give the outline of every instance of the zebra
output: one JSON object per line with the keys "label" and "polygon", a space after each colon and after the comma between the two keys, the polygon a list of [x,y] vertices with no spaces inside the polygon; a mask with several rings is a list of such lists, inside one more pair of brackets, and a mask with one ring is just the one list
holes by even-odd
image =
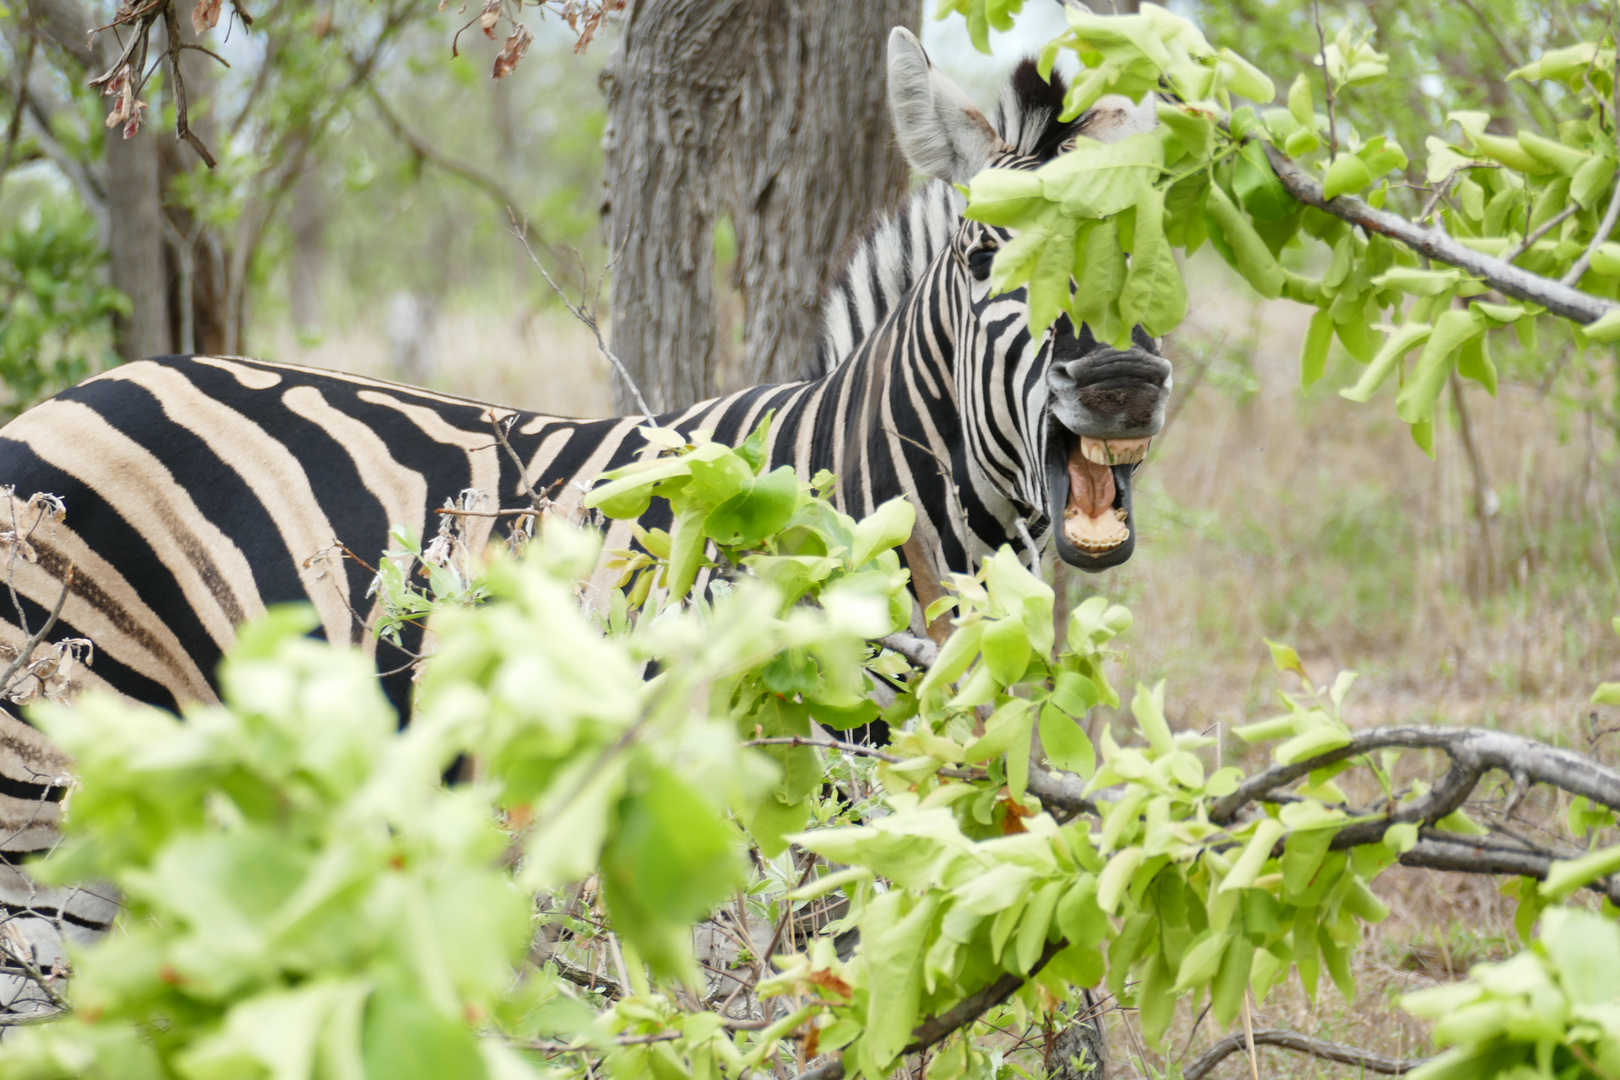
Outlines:
{"label": "zebra", "polygon": [[[643,415],[586,421],[533,413],[347,374],[230,356],[154,357],[102,372],[0,428],[0,481],[11,485],[13,518],[29,490],[64,498],[68,517],[32,530],[30,557],[9,562],[21,619],[0,620],[0,647],[16,651],[61,600],[55,635],[93,641],[96,659],[80,680],[163,706],[214,698],[213,669],[240,625],[279,601],[313,603],[327,638],[367,650],[383,669],[401,666],[363,625],[377,614],[366,567],[310,560],[337,539],[352,552],[382,552],[395,525],[432,533],[435,509],[462,490],[479,489],[509,503],[521,490],[549,491],[556,513],[576,514],[593,479],[650,451]],[[1091,572],[1124,563],[1134,548],[1130,482],[1149,440],[1162,426],[1172,367],[1140,329],[1125,350],[1100,344],[1065,317],[1038,339],[1029,333],[1023,290],[992,296],[990,263],[1009,232],[965,219],[956,189],[986,166],[1031,169],[1061,153],[1080,134],[1107,142],[1154,126],[1153,100],[1106,99],[1073,122],[1060,119],[1066,86],[1026,61],[1012,76],[991,119],[976,109],[903,28],[889,37],[887,89],[900,149],[929,182],[861,239],[826,299],[826,328],[816,349],[826,372],[810,381],[755,387],[655,417],[657,425],[734,444],[770,412],[769,459],[807,477],[831,469],[841,510],[860,517],[894,496],[911,498],[918,512],[914,535],[902,550],[917,600],[914,629],[948,573],[965,571],[999,546],[1052,543],[1063,561]],[[0,712],[0,857],[13,861],[42,847],[54,828],[67,762],[33,727]],[[68,920],[70,936],[102,929],[111,912],[87,900]],[[634,547],[631,522],[605,523],[604,551]],[[499,534],[495,517],[463,518],[474,549]],[[384,688],[403,714],[411,692],[408,670],[385,676]],[[667,529],[669,506],[656,500],[638,524]],[[586,592],[599,599],[618,574],[601,565]],[[7,882],[0,881],[0,903],[21,904]]]}

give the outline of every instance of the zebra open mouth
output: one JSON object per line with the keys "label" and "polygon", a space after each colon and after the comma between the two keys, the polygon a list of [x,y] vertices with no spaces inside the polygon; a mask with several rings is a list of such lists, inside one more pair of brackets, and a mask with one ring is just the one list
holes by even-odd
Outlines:
{"label": "zebra open mouth", "polygon": [[1131,483],[1137,465],[1145,458],[1150,438],[1105,439],[1076,435],[1054,420],[1048,440],[1047,467],[1048,492],[1058,554],[1065,562],[1093,573],[1125,562],[1133,554],[1135,538],[1131,518]]}

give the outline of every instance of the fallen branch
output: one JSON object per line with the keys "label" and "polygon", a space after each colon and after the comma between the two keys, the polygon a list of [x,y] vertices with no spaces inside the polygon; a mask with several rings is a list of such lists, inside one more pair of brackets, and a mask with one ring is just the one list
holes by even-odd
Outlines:
{"label": "fallen branch", "polygon": [[[1383,1075],[1402,1075],[1415,1069],[1427,1060],[1393,1058],[1344,1045],[1313,1038],[1296,1032],[1275,1029],[1252,1032],[1253,1044],[1277,1047],[1352,1066]],[[1245,1050],[1248,1038],[1243,1032],[1224,1037],[1191,1064],[1184,1072],[1184,1080],[1201,1080],[1221,1061],[1231,1054]]]}
{"label": "fallen branch", "polygon": [[1425,228],[1395,214],[1372,207],[1358,199],[1344,195],[1325,200],[1321,183],[1306,173],[1296,162],[1270,144],[1262,144],[1273,170],[1283,187],[1296,199],[1364,229],[1399,242],[1430,259],[1456,267],[1478,277],[1504,295],[1545,307],[1550,313],[1586,325],[1619,308],[1620,304],[1585,293],[1561,282],[1537,275],[1503,260],[1477,252],[1456,241],[1440,226]]}

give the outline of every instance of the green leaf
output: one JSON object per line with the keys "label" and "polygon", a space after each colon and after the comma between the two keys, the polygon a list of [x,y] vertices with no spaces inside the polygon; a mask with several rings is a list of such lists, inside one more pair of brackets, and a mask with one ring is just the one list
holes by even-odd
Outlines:
{"label": "green leaf", "polygon": [[1541,895],[1548,900],[1562,900],[1576,890],[1597,879],[1614,873],[1620,869],[1620,845],[1613,845],[1574,859],[1555,860],[1550,864],[1547,875],[1540,888]]}
{"label": "green leaf", "polygon": [[1043,193],[1043,184],[1039,173],[1023,170],[991,168],[983,170],[971,180],[968,208],[963,212],[966,218],[987,224],[1006,227],[1018,227],[1039,216],[1049,205]]}
{"label": "green leaf", "polygon": [[1237,159],[1233,174],[1233,187],[1242,208],[1258,222],[1271,223],[1278,222],[1299,209],[1299,203],[1285,190],[1273,171],[1259,142],[1252,141],[1244,144]]}
{"label": "green leaf", "polygon": [[1593,322],[1581,327],[1582,333],[1588,340],[1603,344],[1608,344],[1620,339],[1620,307],[1616,307]]}
{"label": "green leaf", "polygon": [[743,867],[730,830],[688,782],[667,768],[654,768],[637,782],[640,790],[619,803],[616,826],[603,850],[600,874],[602,893],[617,932],[659,973],[682,973],[690,963],[689,952],[683,952],[683,934],[742,879]]}
{"label": "green leaf", "polygon": [[1407,352],[1428,340],[1432,333],[1432,328],[1428,323],[1406,323],[1392,330],[1386,337],[1383,344],[1354,387],[1340,391],[1341,396],[1353,401],[1365,403],[1394,369]]}
{"label": "green leaf", "polygon": [[373,994],[367,1006],[363,1040],[365,1075],[403,1080],[435,1080],[451,1076],[480,1080],[487,1074],[472,1031],[464,1025],[451,1020],[417,994],[402,986],[382,988]]}
{"label": "green leaf", "polygon": [[922,991],[924,948],[939,900],[937,894],[926,895],[903,914],[901,909],[910,899],[902,890],[883,895],[868,906],[859,956],[865,972],[870,996],[865,1044],[873,1060],[887,1066],[911,1040],[911,1031],[918,1019],[918,1007]]}
{"label": "green leaf", "polygon": [[1226,949],[1222,956],[1219,970],[1211,986],[1211,1011],[1217,1023],[1223,1026],[1230,1025],[1241,1010],[1244,994],[1248,987],[1253,963],[1254,945],[1244,933],[1234,933],[1228,940]]}
{"label": "green leaf", "polygon": [[1585,210],[1598,206],[1614,180],[1616,169],[1615,159],[1604,155],[1593,155],[1580,165],[1572,178],[1570,190],[1570,197]]}
{"label": "green leaf", "polygon": [[1304,72],[1298,74],[1290,88],[1287,101],[1289,111],[1298,124],[1306,128],[1314,128],[1315,122],[1313,94],[1310,83]]}
{"label": "green leaf", "polygon": [[1333,335],[1334,325],[1329,309],[1320,309],[1312,316],[1304,341],[1301,358],[1300,384],[1302,389],[1307,389],[1322,378],[1325,371],[1327,358]]}
{"label": "green leaf", "polygon": [[1323,198],[1330,199],[1342,194],[1354,194],[1362,190],[1372,182],[1373,176],[1365,161],[1355,154],[1342,153],[1328,168],[1323,181]]}
{"label": "green leaf", "polygon": [[1222,73],[1226,75],[1227,86],[1233,91],[1261,105],[1268,104],[1276,98],[1275,86],[1267,76],[1252,64],[1229,48],[1223,47],[1219,52]]}
{"label": "green leaf", "polygon": [[1589,700],[1592,704],[1615,705],[1620,705],[1620,682],[1601,682]]}
{"label": "green leaf", "polygon": [[984,631],[982,645],[985,661],[992,675],[1004,686],[1018,682],[1028,667],[1031,651],[1028,634],[1021,619],[1005,618],[988,622]]}
{"label": "green leaf", "polygon": [[1058,768],[1076,773],[1089,780],[1096,771],[1095,751],[1083,728],[1061,710],[1050,704],[1041,709],[1039,725],[1042,746],[1048,760]]}
{"label": "green leaf", "polygon": [[1074,719],[1081,719],[1100,699],[1100,694],[1094,682],[1084,676],[1074,672],[1060,671],[1055,677],[1053,690],[1050,701]]}
{"label": "green leaf", "polygon": [[1527,130],[1520,130],[1517,135],[1520,146],[1532,157],[1544,165],[1567,176],[1574,176],[1593,157],[1590,153],[1577,150]]}
{"label": "green leaf", "polygon": [[1138,684],[1131,706],[1133,714],[1144,737],[1158,756],[1168,754],[1174,749],[1174,741],[1164,715],[1165,681],[1161,680],[1151,690],[1143,684]]}
{"label": "green leaf", "polygon": [[1480,382],[1494,398],[1497,391],[1497,371],[1489,352],[1487,335],[1482,333],[1464,343],[1458,354],[1457,372],[1460,376]]}
{"label": "green leaf", "polygon": [[[1137,204],[1131,262],[1119,300],[1120,317],[1128,324],[1140,324],[1152,335],[1159,336],[1174,330],[1187,315],[1187,296],[1185,286],[1171,247],[1163,231],[1164,193],[1156,189],[1148,189]],[[1032,311],[1031,326],[1036,325]]]}
{"label": "green leaf", "polygon": [[1112,856],[1098,878],[1097,893],[1097,905],[1105,913],[1111,915],[1115,914],[1136,870],[1141,866],[1146,854],[1141,847],[1133,846],[1122,850]]}
{"label": "green leaf", "polygon": [[1274,642],[1268,639],[1263,639],[1269,650],[1275,668],[1280,672],[1291,671],[1297,674],[1302,680],[1309,681],[1296,650],[1285,644]]}
{"label": "green leaf", "polygon": [[1484,332],[1484,318],[1471,311],[1446,310],[1440,314],[1410,379],[1397,397],[1396,410],[1400,419],[1408,423],[1415,423],[1430,419],[1439,396],[1453,367],[1453,360],[1458,350],[1472,338]]}
{"label": "green leaf", "polygon": [[1108,919],[1096,902],[1098,885],[1096,876],[1088,874],[1078,877],[1062,896],[1055,911],[1060,930],[1071,945],[1087,948],[1094,947],[1107,937],[1111,929]]}
{"label": "green leaf", "polygon": [[1075,261],[1072,271],[1075,287],[1070,310],[1076,320],[1090,325],[1099,340],[1110,340],[1121,324],[1117,303],[1126,279],[1127,267],[1125,254],[1119,243],[1117,221],[1107,220],[1096,224],[1080,233],[1076,244]]}
{"label": "green leaf", "polygon": [[[1205,206],[1210,218],[1219,231],[1220,247],[1224,246],[1223,256],[1229,253],[1231,263],[1264,298],[1274,299],[1281,295],[1285,275],[1272,253],[1244,213],[1233,203],[1219,184],[1210,184]],[[1211,239],[1217,236],[1212,230]]]}
{"label": "green leaf", "polygon": [[896,497],[881,505],[869,516],[860,520],[855,526],[851,554],[852,565],[859,567],[869,562],[878,554],[903,544],[909,537],[915,522],[915,509],[905,497]]}
{"label": "green leaf", "polygon": [[1206,112],[1192,107],[1160,101],[1155,106],[1160,121],[1194,159],[1201,159],[1209,153],[1213,140],[1214,126]]}
{"label": "green leaf", "polygon": [[1163,145],[1156,134],[1143,132],[1112,143],[1085,145],[1061,155],[1037,171],[1046,199],[1061,204],[1065,213],[1076,218],[1106,218],[1136,205],[1159,175],[1163,164]]}
{"label": "green leaf", "polygon": [[1226,892],[1251,886],[1265,863],[1271,856],[1272,849],[1276,842],[1287,830],[1281,823],[1271,818],[1265,818],[1257,823],[1253,834],[1241,855],[1221,882],[1218,892]]}

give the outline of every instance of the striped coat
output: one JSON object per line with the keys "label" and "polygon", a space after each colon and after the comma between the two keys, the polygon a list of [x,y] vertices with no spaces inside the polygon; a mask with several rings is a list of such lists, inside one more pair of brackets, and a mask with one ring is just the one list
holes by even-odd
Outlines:
{"label": "striped coat", "polygon": [[[395,525],[429,536],[438,526],[433,511],[471,487],[515,507],[525,484],[551,493],[557,512],[586,519],[581,500],[596,476],[649,451],[639,432],[645,417],[581,421],[516,410],[366,378],[239,358],[166,357],[129,364],[97,376],[30,411],[0,431],[0,482],[14,487],[9,573],[23,617],[0,615],[0,648],[20,649],[62,601],[52,637],[93,641],[95,663],[76,678],[162,705],[213,698],[213,668],[241,625],[275,603],[305,599],[317,608],[326,637],[374,653],[391,697],[403,707],[410,691],[405,656],[366,629],[377,613],[369,570],[356,561],[315,558],[340,544],[366,561],[380,556]],[[744,390],[658,418],[658,424],[736,442],[771,410],[770,459],[805,476],[831,469],[840,508],[859,517],[895,495],[911,498],[918,511],[915,535],[902,551],[920,600],[937,594],[943,573],[970,569],[981,554],[1025,537],[1090,570],[1130,556],[1129,483],[1141,447],[1161,422],[1170,369],[1145,340],[1127,351],[1099,346],[1065,319],[1046,337],[1030,337],[1022,291],[991,296],[989,261],[1008,233],[962,219],[953,188],[988,164],[1033,168],[1081,133],[1104,139],[1151,127],[1152,109],[1116,100],[1069,124],[1058,120],[1064,89],[1021,67],[992,119],[982,116],[931,66],[912,36],[899,29],[890,40],[889,91],[902,149],[933,180],[861,241],[827,299],[820,379]],[[0,714],[0,851],[26,854],[52,842],[65,760],[27,723]],[[628,522],[607,523],[607,550],[634,546]],[[46,491],[66,501],[63,522],[26,498]],[[497,519],[467,518],[474,546],[489,541]],[[656,500],[640,524],[667,528],[668,505]],[[111,913],[81,894],[88,930]],[[20,885],[0,880],[0,901],[25,904]],[[615,575],[602,568],[589,587],[601,593]],[[494,435],[501,423],[522,471]]]}

